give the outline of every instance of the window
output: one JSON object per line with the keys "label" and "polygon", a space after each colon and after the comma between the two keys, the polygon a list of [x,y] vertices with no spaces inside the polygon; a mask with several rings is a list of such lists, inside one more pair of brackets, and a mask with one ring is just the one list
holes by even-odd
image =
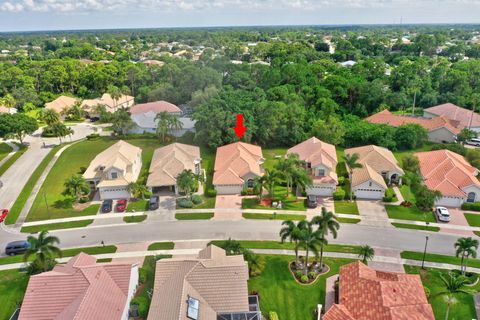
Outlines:
{"label": "window", "polygon": [[325,176],[325,170],[323,169],[318,169],[318,176],[323,176],[321,177]]}
{"label": "window", "polygon": [[117,179],[118,177],[118,173],[116,172],[111,172],[111,178],[113,179]]}
{"label": "window", "polygon": [[311,168],[311,164],[312,163],[308,162],[306,164],[308,169],[309,168],[310,169]]}
{"label": "window", "polygon": [[369,187],[373,186],[372,185],[372,182],[369,182]]}
{"label": "window", "polygon": [[187,312],[187,316],[188,318],[193,320],[197,320],[199,315],[199,302],[197,299],[190,297],[189,297],[187,301],[188,307]]}
{"label": "window", "polygon": [[247,187],[249,188],[253,188],[254,186],[254,180],[252,179],[248,179],[247,182]]}
{"label": "window", "polygon": [[469,192],[467,196],[467,202],[475,202],[476,194],[473,192]]}

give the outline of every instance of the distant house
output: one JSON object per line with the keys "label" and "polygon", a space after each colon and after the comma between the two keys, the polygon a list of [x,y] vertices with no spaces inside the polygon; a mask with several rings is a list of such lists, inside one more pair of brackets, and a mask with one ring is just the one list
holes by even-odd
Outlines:
{"label": "distant house", "polygon": [[210,245],[199,253],[198,258],[184,259],[162,259],[158,261],[156,267],[153,293],[147,320],[185,320],[189,319],[222,320],[242,319],[261,320],[262,316],[259,308],[257,296],[249,296],[247,282],[249,278],[248,267],[242,255],[235,255],[227,256],[224,250],[213,245]]}
{"label": "distant house", "polygon": [[367,122],[379,124],[387,124],[391,126],[396,127],[406,124],[417,124],[428,130],[428,140],[432,142],[444,143],[445,142],[456,142],[456,136],[460,133],[461,129],[459,122],[455,120],[451,120],[443,116],[432,118],[398,115],[392,114],[389,110],[384,110],[366,118]]}
{"label": "distant house", "polygon": [[84,253],[80,253],[64,264],[57,264],[52,271],[31,276],[25,294],[18,319],[23,320],[54,319],[89,320],[127,320],[131,300],[135,293],[139,278],[138,265],[123,263],[96,263],[96,258]]}
{"label": "distant house", "polygon": [[435,319],[432,307],[428,302],[422,282],[419,275],[405,274],[390,272],[377,271],[358,261],[340,267],[338,294],[339,292],[339,303],[332,306],[321,319],[326,320],[433,320]]}
{"label": "distant house", "polygon": [[458,127],[461,129],[465,128],[469,128],[474,131],[480,132],[480,115],[471,110],[463,108],[451,103],[447,103],[424,109],[424,116],[429,118],[442,117],[459,123]]}
{"label": "distant house", "polygon": [[357,62],[352,60],[350,60],[343,62],[339,62],[339,64],[343,67],[349,67],[347,68],[353,67],[356,63],[357,65]]}
{"label": "distant house", "polygon": [[359,157],[358,162],[364,167],[353,170],[352,181],[352,191],[357,198],[372,199],[382,199],[387,188],[387,184],[385,180],[390,183],[401,183],[401,178],[404,174],[403,170],[399,165],[392,152],[385,148],[373,145],[346,149],[344,154],[352,155],[357,153]]}
{"label": "distant house", "polygon": [[79,100],[76,98],[71,97],[62,95],[50,102],[45,104],[45,108],[53,110],[58,113],[61,113],[69,109],[75,105]]}
{"label": "distant house", "polygon": [[260,177],[265,173],[262,167],[264,160],[261,147],[241,142],[234,143],[217,148],[214,170],[213,183],[218,194],[224,195],[227,194],[240,194],[243,189],[247,187],[254,187],[254,182],[255,178]]}
{"label": "distant house", "polygon": [[101,98],[91,99],[87,99],[82,101],[81,106],[87,114],[91,117],[98,116],[95,112],[95,108],[100,105],[105,107],[107,112],[112,113],[119,109],[128,109],[134,105],[134,97],[127,95],[121,95],[119,99],[114,100],[109,93],[104,93]]}
{"label": "distant house", "polygon": [[183,170],[190,170],[197,175],[201,173],[201,160],[199,147],[178,143],[174,143],[169,145],[156,149],[153,155],[149,171],[149,174],[146,185],[155,193],[162,190],[167,190],[172,191],[178,194],[178,188],[176,182],[177,177]]}
{"label": "distant house", "polygon": [[144,64],[148,66],[156,65],[157,66],[161,67],[166,64],[165,63],[164,61],[156,60],[147,59],[142,61],[140,61]]}
{"label": "distant house", "polygon": [[15,108],[9,108],[5,106],[1,105],[0,106],[0,114],[9,113],[7,114],[12,114],[17,113],[17,109]]}
{"label": "distant house", "polygon": [[297,154],[301,160],[306,163],[306,168],[312,177],[313,185],[306,190],[307,195],[330,196],[335,192],[338,179],[336,172],[337,159],[335,146],[324,142],[314,137],[309,139],[287,150],[287,154]]}
{"label": "distant house", "polygon": [[100,153],[93,159],[83,175],[86,180],[90,182],[93,190],[98,190],[100,199],[111,199],[130,198],[130,193],[128,189],[129,184],[136,181],[139,175],[141,169],[142,161],[141,157],[142,151],[139,147],[134,146],[122,140],[121,140]]}
{"label": "distant house", "polygon": [[479,170],[473,167],[460,155],[448,150],[437,150],[435,151],[415,153],[419,160],[420,171],[426,186],[431,190],[437,190],[442,193],[442,197],[434,203],[437,205],[452,207],[460,207],[463,203],[480,201],[480,183],[477,177]]}

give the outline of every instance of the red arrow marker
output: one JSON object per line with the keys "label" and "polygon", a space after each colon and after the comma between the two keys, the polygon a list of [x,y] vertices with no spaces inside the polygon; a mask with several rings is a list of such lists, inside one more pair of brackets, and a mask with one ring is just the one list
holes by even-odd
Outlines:
{"label": "red arrow marker", "polygon": [[234,130],[238,138],[241,139],[246,131],[247,129],[243,124],[243,114],[237,114],[236,119],[236,127],[234,127]]}

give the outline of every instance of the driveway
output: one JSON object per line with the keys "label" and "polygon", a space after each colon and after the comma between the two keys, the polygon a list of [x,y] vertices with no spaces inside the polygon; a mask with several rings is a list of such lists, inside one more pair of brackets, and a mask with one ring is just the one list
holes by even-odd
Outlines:
{"label": "driveway", "polygon": [[377,200],[357,200],[357,204],[359,212],[363,219],[358,223],[361,224],[370,226],[391,227],[385,207],[381,201]]}
{"label": "driveway", "polygon": [[242,196],[238,195],[220,195],[216,197],[215,207],[216,211],[213,219],[216,220],[241,220],[242,218],[241,207],[242,209]]}
{"label": "driveway", "polygon": [[475,236],[475,234],[471,231],[467,230],[463,230],[453,229],[448,228],[448,225],[452,225],[469,226],[468,222],[465,217],[464,213],[461,209],[453,208],[448,208],[451,217],[451,221],[448,223],[441,223],[445,225],[439,231],[457,234],[467,236]]}
{"label": "driveway", "polygon": [[317,207],[313,209],[307,208],[307,218],[310,219],[315,216],[320,214],[321,212],[322,207],[324,207],[330,212],[335,212],[334,209],[334,203],[333,198],[329,197],[324,197],[318,196],[317,199]]}

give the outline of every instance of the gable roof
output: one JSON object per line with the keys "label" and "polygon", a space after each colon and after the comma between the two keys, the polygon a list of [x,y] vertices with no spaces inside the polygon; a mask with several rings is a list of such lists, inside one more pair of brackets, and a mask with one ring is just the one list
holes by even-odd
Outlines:
{"label": "gable roof", "polygon": [[474,185],[480,188],[480,182],[476,177],[478,170],[470,165],[462,156],[448,150],[437,150],[435,151],[416,153],[419,161],[420,169],[425,185],[432,190],[437,190],[441,192],[443,196],[452,196],[463,197],[467,195],[462,189],[468,186]]}
{"label": "gable roof", "polygon": [[116,102],[109,93],[104,93],[101,98],[90,99],[86,99],[82,101],[81,106],[85,111],[90,112],[94,109],[93,108],[99,105],[105,106],[106,110],[109,112],[114,112],[117,107],[134,100],[134,97],[132,96],[122,94],[120,98]]}
{"label": "gable roof", "polygon": [[323,319],[328,320],[352,319],[359,320],[435,320],[431,305],[428,303],[420,277],[416,275],[377,271],[358,261],[341,267],[340,270],[340,291],[339,303],[328,310]]}
{"label": "gable roof", "polygon": [[19,316],[19,320],[48,319],[96,320],[121,319],[128,302],[129,286],[131,274],[132,264],[97,264],[94,257],[84,253],[80,253],[65,264],[56,265],[53,270],[32,276],[29,281]]}
{"label": "gable roof", "polygon": [[386,110],[381,111],[366,118],[365,120],[371,123],[380,124],[387,124],[391,126],[396,127],[406,124],[417,124],[421,126],[430,132],[442,128],[449,130],[453,134],[459,134],[461,130],[460,123],[457,121],[448,119],[448,118],[441,116],[433,118],[426,118],[410,116],[392,114],[390,111],[385,109]]}
{"label": "gable roof", "polygon": [[45,108],[47,109],[51,109],[59,113],[70,108],[76,104],[79,100],[76,98],[71,97],[62,95],[50,102],[45,104]]}
{"label": "gable roof", "polygon": [[136,105],[131,107],[129,111],[132,115],[134,114],[145,113],[151,111],[155,113],[165,112],[174,113],[181,113],[182,111],[179,107],[169,102],[165,101],[154,101],[156,102],[151,102],[139,104]]}
{"label": "gable roof", "polygon": [[378,172],[373,169],[366,163],[364,163],[362,168],[356,168],[353,170],[352,177],[352,187],[354,187],[368,181],[372,181],[383,187],[384,189],[388,188],[383,178]]}
{"label": "gable roof", "polygon": [[224,250],[211,245],[199,253],[198,258],[185,260],[173,259],[162,259],[157,262],[153,295],[147,320],[187,320],[187,301],[189,297],[199,300],[199,319],[216,319],[219,312],[244,312],[249,310],[247,281],[248,277],[248,267],[242,255],[227,256]]}
{"label": "gable roof", "polygon": [[241,142],[237,142],[217,148],[214,170],[213,185],[240,184],[244,183],[243,178],[247,173],[251,173],[257,176],[263,176],[263,170],[260,166],[263,161],[262,149],[258,146]]}
{"label": "gable roof", "polygon": [[354,155],[356,152],[359,156],[358,162],[362,164],[368,164],[372,168],[379,173],[386,171],[396,171],[404,175],[404,172],[400,166],[399,166],[398,162],[391,151],[385,148],[374,145],[363,146],[354,148],[346,149],[345,154]]}
{"label": "gable roof", "polygon": [[177,176],[184,170],[191,170],[195,173],[195,163],[200,161],[200,151],[199,147],[178,143],[174,143],[163,147],[156,149],[153,155],[149,171],[149,174],[146,185],[150,187],[159,186],[166,186],[175,185]]}
{"label": "gable roof", "polygon": [[460,107],[454,104],[450,103],[443,104],[424,109],[427,112],[438,116],[442,116],[448,119],[456,121],[459,123],[459,127],[462,128],[469,127],[471,122],[471,126],[476,127],[480,127],[480,115],[468,109]]}

